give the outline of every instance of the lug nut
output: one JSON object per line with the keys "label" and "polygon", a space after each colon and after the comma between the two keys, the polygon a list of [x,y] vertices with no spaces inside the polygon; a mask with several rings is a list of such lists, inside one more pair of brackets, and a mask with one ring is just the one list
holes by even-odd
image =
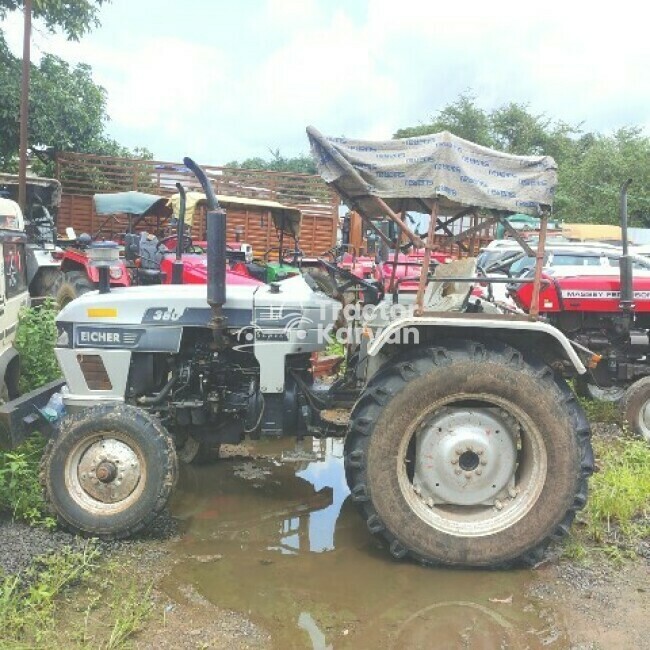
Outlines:
{"label": "lug nut", "polygon": [[481,469],[477,469],[476,468],[475,473],[480,476],[482,474],[482,470]]}
{"label": "lug nut", "polygon": [[472,473],[470,472],[466,472],[465,474],[465,478],[467,479],[471,479],[472,475]]}
{"label": "lug nut", "polygon": [[487,465],[487,461],[486,460],[482,460],[481,459],[480,464],[484,466]]}
{"label": "lug nut", "polygon": [[503,505],[501,501],[497,499],[494,503],[495,508],[500,511],[501,510],[503,509]]}
{"label": "lug nut", "polygon": [[510,487],[508,490],[509,497],[512,499],[513,499],[518,495],[519,491],[517,488]]}
{"label": "lug nut", "polygon": [[458,475],[462,474],[462,470],[459,468],[458,468],[455,470],[455,474]]}
{"label": "lug nut", "polygon": [[452,459],[450,464],[457,465],[459,461],[457,460],[459,459]]}
{"label": "lug nut", "polygon": [[429,498],[427,501],[427,505],[429,508],[433,508],[434,503],[432,498]]}

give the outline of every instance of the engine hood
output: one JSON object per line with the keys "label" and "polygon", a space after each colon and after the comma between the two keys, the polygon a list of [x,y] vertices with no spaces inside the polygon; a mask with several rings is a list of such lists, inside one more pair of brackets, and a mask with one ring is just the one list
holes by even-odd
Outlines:
{"label": "engine hood", "polygon": [[[113,324],[117,325],[172,324],[202,326],[207,324],[211,316],[211,311],[207,302],[206,285],[160,285],[112,289],[109,293],[89,292],[71,302],[58,314],[57,322],[71,322],[77,324]],[[255,293],[259,287],[255,285],[228,286],[228,297],[224,310],[229,326],[240,327],[244,324],[250,323]]]}

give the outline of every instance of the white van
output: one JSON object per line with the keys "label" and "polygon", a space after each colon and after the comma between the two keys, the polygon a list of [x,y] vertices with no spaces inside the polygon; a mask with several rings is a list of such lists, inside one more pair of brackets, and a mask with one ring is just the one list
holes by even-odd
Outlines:
{"label": "white van", "polygon": [[0,245],[2,255],[0,259],[1,270],[0,275],[0,400],[12,399],[18,395],[19,362],[18,354],[13,345],[17,327],[19,310],[23,307],[29,305],[30,300],[29,296],[26,257],[27,238],[25,233],[23,217],[18,204],[11,200],[0,198]]}

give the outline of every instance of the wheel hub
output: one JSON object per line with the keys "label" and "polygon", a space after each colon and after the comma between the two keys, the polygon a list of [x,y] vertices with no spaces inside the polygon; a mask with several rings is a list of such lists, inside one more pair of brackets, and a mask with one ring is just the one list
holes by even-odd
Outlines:
{"label": "wheel hub", "polygon": [[77,469],[77,478],[82,489],[93,498],[104,503],[116,503],[128,497],[135,489],[141,477],[141,470],[138,457],[132,448],[122,441],[110,438],[106,438],[98,441],[89,446],[80,457]]}
{"label": "wheel hub", "polygon": [[516,420],[501,408],[443,408],[424,422],[417,434],[415,467],[413,485],[415,492],[431,507],[436,504],[473,505],[495,505],[501,495],[513,497],[515,473],[517,465],[517,445],[519,425]]}

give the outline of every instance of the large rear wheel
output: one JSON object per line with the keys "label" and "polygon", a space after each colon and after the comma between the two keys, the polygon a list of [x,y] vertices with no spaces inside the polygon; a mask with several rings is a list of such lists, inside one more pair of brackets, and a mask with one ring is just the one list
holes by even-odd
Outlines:
{"label": "large rear wheel", "polygon": [[455,341],[440,347],[417,348],[378,371],[354,408],[345,451],[346,473],[351,493],[365,517],[370,531],[385,538],[394,557],[410,556],[424,563],[475,566],[499,566],[521,561],[532,565],[540,560],[549,541],[566,535],[577,510],[586,503],[588,477],[594,471],[589,425],[572,391],[548,366],[504,344]]}
{"label": "large rear wheel", "polygon": [[173,438],[154,417],[142,410],[128,405],[94,407],[64,418],[57,437],[49,442],[44,455],[41,468],[41,479],[47,503],[62,524],[73,532],[111,539],[127,537],[145,528],[166,505],[176,481],[178,465]]}
{"label": "large rear wheel", "polygon": [[61,309],[73,300],[87,292],[95,290],[94,284],[84,271],[68,271],[63,274],[63,278],[58,287],[56,297],[58,305]]}

